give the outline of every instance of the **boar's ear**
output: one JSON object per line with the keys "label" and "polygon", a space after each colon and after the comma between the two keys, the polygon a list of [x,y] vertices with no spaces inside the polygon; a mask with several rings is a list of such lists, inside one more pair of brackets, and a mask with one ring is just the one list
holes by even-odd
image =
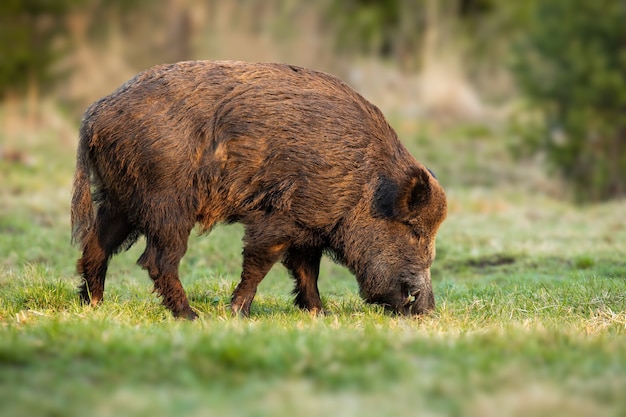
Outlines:
{"label": "boar's ear", "polygon": [[378,181],[374,195],[372,206],[372,211],[374,216],[383,218],[392,219],[397,216],[397,202],[399,194],[399,185],[391,179],[385,176],[381,176]]}
{"label": "boar's ear", "polygon": [[431,188],[429,180],[429,173],[424,169],[417,168],[405,183],[399,191],[398,208],[401,215],[409,215],[427,204],[431,198]]}
{"label": "boar's ear", "polygon": [[415,211],[429,202],[431,197],[431,190],[429,180],[429,173],[423,169],[415,169],[415,171],[400,185],[392,179],[385,176],[380,176],[376,188],[372,204],[372,211],[374,216],[390,219],[398,219],[411,216]]}

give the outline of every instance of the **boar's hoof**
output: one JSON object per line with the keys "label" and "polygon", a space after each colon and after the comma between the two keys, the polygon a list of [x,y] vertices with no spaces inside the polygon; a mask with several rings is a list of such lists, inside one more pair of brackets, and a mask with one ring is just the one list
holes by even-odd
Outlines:
{"label": "boar's hoof", "polygon": [[102,303],[102,298],[101,296],[99,297],[90,293],[90,292],[85,285],[84,285],[79,288],[79,295],[81,304],[86,305],[90,305],[94,307]]}
{"label": "boar's hoof", "polygon": [[306,309],[306,311],[308,311],[311,316],[322,316],[326,315],[326,313],[324,309],[316,307],[312,307],[314,308]]}
{"label": "boar's hoof", "polygon": [[172,311],[173,316],[178,319],[194,320],[198,318],[198,314],[191,309],[191,307],[186,307],[188,308],[182,309],[179,311]]}
{"label": "boar's hoof", "polygon": [[244,298],[240,297],[233,297],[233,299],[230,306],[232,315],[234,316],[249,317],[250,313],[250,307],[251,303],[247,302]]}
{"label": "boar's hoof", "polygon": [[198,318],[198,314],[191,310],[190,310],[186,312],[176,313],[174,315],[175,318],[180,319],[190,320],[192,321]]}

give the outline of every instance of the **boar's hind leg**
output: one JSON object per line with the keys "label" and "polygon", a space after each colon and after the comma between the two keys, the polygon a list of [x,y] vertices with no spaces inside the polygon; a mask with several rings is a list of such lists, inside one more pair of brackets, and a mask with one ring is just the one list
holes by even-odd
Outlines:
{"label": "boar's hind leg", "polygon": [[109,261],[112,255],[134,230],[124,215],[114,213],[105,203],[98,210],[94,225],[83,240],[83,253],[77,264],[78,273],[82,276],[83,282],[79,289],[79,293],[82,301],[87,304],[97,305],[103,297],[105,279]]}
{"label": "boar's hind leg", "polygon": [[322,250],[318,248],[297,248],[292,247],[288,251],[283,263],[296,281],[296,285],[293,292],[295,296],[295,303],[299,308],[308,310],[315,313],[322,313],[322,306],[317,283]]}
{"label": "boar's hind leg", "polygon": [[154,283],[154,289],[162,298],[163,305],[170,310],[175,317],[194,319],[198,316],[191,308],[179,278],[178,270],[179,264],[187,249],[187,242],[191,227],[187,227],[159,234],[150,234],[146,233],[147,241],[146,249],[139,259],[138,264],[147,270]]}
{"label": "boar's hind leg", "polygon": [[251,304],[256,293],[259,284],[271,268],[283,255],[287,245],[282,243],[273,245],[261,244],[259,245],[253,244],[249,234],[245,236],[246,243],[243,253],[243,266],[241,280],[233,294],[231,302],[231,309],[234,314],[239,314],[246,317],[249,316]]}

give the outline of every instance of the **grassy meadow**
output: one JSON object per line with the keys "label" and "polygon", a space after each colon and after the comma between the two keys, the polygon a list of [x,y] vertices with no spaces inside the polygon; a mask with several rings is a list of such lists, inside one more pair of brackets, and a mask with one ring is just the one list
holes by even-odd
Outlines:
{"label": "grassy meadow", "polygon": [[437,309],[431,316],[415,319],[394,317],[361,301],[355,279],[348,271],[324,259],[320,279],[320,289],[327,314],[318,318],[294,308],[290,294],[292,282],[279,264],[262,283],[248,320],[230,317],[228,300],[240,273],[242,229],[236,225],[216,228],[209,236],[192,235],[181,269],[182,282],[200,319],[192,323],[174,320],[152,292],[151,279],[134,263],[143,249],[143,241],[113,259],[109,270],[104,303],[97,308],[80,306],[75,291],[78,281],[74,271],[78,251],[69,245],[69,200],[75,148],[47,132],[14,145],[29,158],[21,162],[0,159],[0,416],[114,416],[135,415],[166,416],[288,416],[383,416],[388,415],[453,416],[624,416],[626,407],[626,201],[579,208],[553,197],[555,185],[531,164],[512,161],[501,131],[469,125],[461,128],[424,126],[392,118],[392,123],[412,153],[435,171],[449,194],[449,215],[438,236],[438,255],[432,270]]}

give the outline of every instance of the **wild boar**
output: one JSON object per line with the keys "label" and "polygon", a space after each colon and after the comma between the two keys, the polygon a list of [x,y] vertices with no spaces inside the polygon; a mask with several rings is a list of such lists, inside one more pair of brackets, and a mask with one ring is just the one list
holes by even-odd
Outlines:
{"label": "wild boar", "polygon": [[81,300],[95,305],[102,300],[108,263],[113,254],[130,247],[143,234],[147,245],[137,263],[148,272],[163,303],[177,317],[196,318],[178,276],[179,264],[186,251],[189,234],[196,223],[207,233],[218,223],[240,222],[245,227],[242,274],[231,300],[232,312],[247,316],[259,284],[274,263],[281,261],[295,280],[295,305],[306,310],[323,311],[317,284],[321,255],[326,253],[355,274],[363,299],[402,314],[423,314],[435,308],[430,272],[435,253],[435,235],[447,212],[446,196],[436,177],[409,153],[378,109],[337,77],[288,64],[195,61],[156,66],[139,74],[87,109],[81,123],[71,209],[72,239],[83,251],[76,268],[82,277]]}

